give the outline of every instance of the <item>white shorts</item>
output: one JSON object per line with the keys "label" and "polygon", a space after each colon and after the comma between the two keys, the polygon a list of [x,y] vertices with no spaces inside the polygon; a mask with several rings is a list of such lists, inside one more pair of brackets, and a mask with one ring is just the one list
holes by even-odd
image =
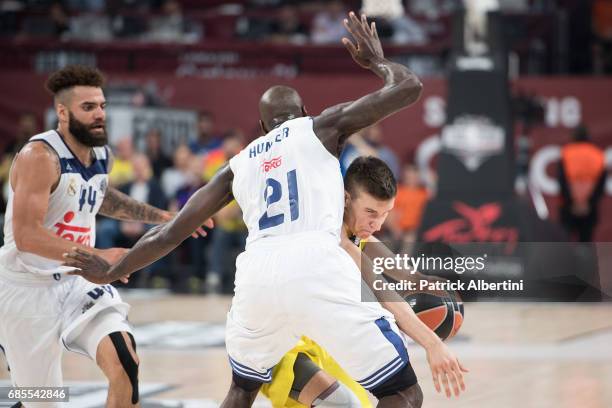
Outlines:
{"label": "white shorts", "polygon": [[235,294],[227,320],[226,345],[232,368],[238,376],[269,383],[273,366],[278,363],[284,354],[294,347],[301,335],[306,335],[327,350],[345,370],[366,389],[371,390],[382,384],[409,363],[404,336],[399,330],[392,315],[377,302],[361,302],[361,274],[354,261],[339,245],[333,236],[308,233],[278,238],[268,238],[255,242],[238,257]]}
{"label": "white shorts", "polygon": [[[30,274],[10,272],[0,268],[0,342],[7,360],[13,385],[23,387],[46,386],[62,386],[61,357],[64,349],[86,355],[95,361],[97,346],[104,336],[116,331],[132,331],[126,318],[129,306],[123,302],[116,289],[109,285],[97,285],[77,276],[62,275],[58,282],[51,277],[37,277]],[[28,403],[28,407],[59,406],[59,404],[38,404]]]}

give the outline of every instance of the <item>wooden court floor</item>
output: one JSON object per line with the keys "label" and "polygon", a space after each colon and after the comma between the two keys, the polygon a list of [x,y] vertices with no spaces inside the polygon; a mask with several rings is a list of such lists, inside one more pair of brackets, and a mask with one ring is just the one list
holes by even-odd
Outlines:
{"label": "wooden court floor", "polygon": [[[462,397],[449,400],[435,393],[423,351],[416,345],[409,346],[409,354],[425,395],[425,407],[501,407],[612,408],[612,304],[468,303],[466,307],[466,319],[459,336],[448,343],[471,372],[466,376],[468,390]],[[133,306],[129,318],[135,326],[141,361],[140,380],[145,385],[158,386],[144,400],[143,407],[215,407],[224,396],[231,374],[222,343],[224,318],[231,301],[230,297],[210,296],[181,296],[127,292],[122,296]],[[103,385],[103,378],[94,363],[81,356],[66,352],[64,359],[64,372],[67,385],[84,383]],[[89,398],[88,402],[73,401],[68,407],[86,407],[103,406],[103,388],[98,396]],[[8,374],[1,363],[0,379],[8,379]],[[258,406],[268,406],[263,400]]]}

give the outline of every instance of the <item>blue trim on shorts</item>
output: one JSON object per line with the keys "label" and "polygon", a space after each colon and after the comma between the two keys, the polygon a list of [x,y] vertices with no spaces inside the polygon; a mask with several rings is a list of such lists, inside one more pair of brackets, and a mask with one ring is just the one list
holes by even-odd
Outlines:
{"label": "blue trim on shorts", "polygon": [[357,382],[367,390],[372,390],[382,384],[402,369],[409,361],[407,350],[401,338],[396,332],[392,330],[389,322],[384,317],[374,321],[385,337],[395,348],[398,353],[397,357],[370,376]]}
{"label": "blue trim on shorts", "polygon": [[230,357],[229,356],[229,361],[231,366],[234,373],[239,376],[250,380],[254,380],[260,382],[268,383],[272,381],[272,369],[268,369],[265,374],[260,373],[248,367],[237,362]]}
{"label": "blue trim on shorts", "polygon": [[408,362],[409,359],[407,351],[403,341],[397,333],[391,329],[390,323],[383,316],[377,320],[375,322],[383,334],[393,345],[404,362]]}

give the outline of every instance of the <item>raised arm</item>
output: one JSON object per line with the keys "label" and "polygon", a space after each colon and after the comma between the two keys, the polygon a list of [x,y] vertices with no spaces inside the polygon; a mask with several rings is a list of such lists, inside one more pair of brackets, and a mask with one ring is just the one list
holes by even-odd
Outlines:
{"label": "raised arm", "polygon": [[339,155],[339,149],[348,137],[359,130],[367,127],[404,108],[418,100],[423,86],[417,76],[404,66],[385,59],[376,28],[375,23],[369,25],[364,14],[360,20],[352,11],[344,22],[355,43],[344,37],[342,41],[357,64],[373,72],[384,81],[384,86],[378,90],[350,103],[344,103],[331,108],[327,109],[314,119],[314,129],[315,133],[330,152],[335,155]]}
{"label": "raised arm", "polygon": [[109,283],[151,264],[167,254],[175,248],[208,219],[232,200],[231,185],[233,178],[233,174],[227,163],[213,178],[208,184],[198,190],[189,200],[179,213],[168,223],[159,225],[149,230],[119,262],[111,267],[111,265],[95,255],[81,250],[76,250],[66,256],[66,265],[75,267],[81,270],[73,272],[95,283]]}

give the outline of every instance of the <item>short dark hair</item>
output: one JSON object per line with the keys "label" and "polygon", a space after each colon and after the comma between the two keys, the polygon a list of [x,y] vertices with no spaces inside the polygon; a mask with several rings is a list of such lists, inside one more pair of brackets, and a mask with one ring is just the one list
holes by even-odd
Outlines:
{"label": "short dark hair", "polygon": [[590,140],[589,136],[589,132],[587,128],[584,124],[581,124],[574,128],[572,135],[572,139],[577,142],[582,142]]}
{"label": "short dark hair", "polygon": [[51,74],[46,82],[46,89],[55,96],[64,91],[76,86],[81,86],[102,87],[105,82],[104,75],[96,68],[83,65],[68,65],[62,69]]}
{"label": "short dark hair", "polygon": [[347,170],[344,179],[345,190],[352,194],[356,194],[356,189],[360,188],[377,199],[382,200],[387,200],[395,197],[397,192],[397,187],[396,180],[390,168],[385,162],[378,158],[371,156],[362,156],[353,161]]}

